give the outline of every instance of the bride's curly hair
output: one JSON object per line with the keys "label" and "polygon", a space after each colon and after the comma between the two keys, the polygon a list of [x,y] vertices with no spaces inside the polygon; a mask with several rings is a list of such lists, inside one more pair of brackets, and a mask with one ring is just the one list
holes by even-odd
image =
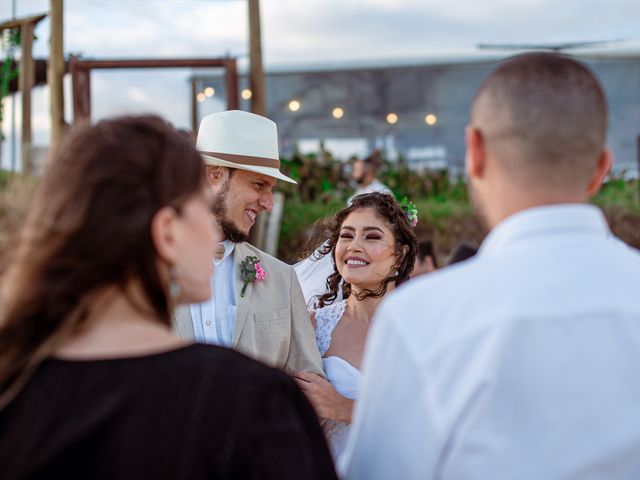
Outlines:
{"label": "bride's curly hair", "polygon": [[407,281],[413,268],[418,248],[415,234],[404,211],[390,193],[370,193],[356,196],[350,206],[340,211],[326,222],[326,236],[327,240],[320,248],[318,253],[322,255],[331,255],[334,267],[334,271],[327,279],[326,285],[328,292],[318,297],[314,308],[320,308],[334,302],[338,296],[341,286],[344,299],[348,298],[352,293],[351,284],[344,281],[337,268],[335,256],[335,250],[343,223],[348,216],[356,210],[372,208],[378,217],[385,222],[395,237],[396,241],[395,251],[396,261],[392,270],[392,274],[384,278],[376,290],[367,289],[355,295],[358,300],[362,300],[368,297],[381,297],[385,295],[389,284],[393,282],[397,286]]}

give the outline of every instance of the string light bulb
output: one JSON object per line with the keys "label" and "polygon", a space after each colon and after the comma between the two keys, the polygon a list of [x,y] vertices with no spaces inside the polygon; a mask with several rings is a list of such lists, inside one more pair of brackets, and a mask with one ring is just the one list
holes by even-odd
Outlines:
{"label": "string light bulb", "polygon": [[290,111],[295,112],[299,110],[301,106],[301,105],[300,101],[296,100],[291,100],[288,105],[288,107]]}
{"label": "string light bulb", "polygon": [[437,116],[434,114],[429,114],[425,116],[425,123],[429,125],[435,125],[437,122]]}

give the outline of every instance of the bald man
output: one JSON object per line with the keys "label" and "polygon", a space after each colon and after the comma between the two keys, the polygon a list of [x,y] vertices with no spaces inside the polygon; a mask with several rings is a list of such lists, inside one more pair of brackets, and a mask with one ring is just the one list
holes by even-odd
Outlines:
{"label": "bald man", "polygon": [[383,302],[374,320],[363,364],[364,376],[350,441],[341,467],[347,479],[567,479],[571,478],[640,479],[640,255],[612,237],[601,211],[585,202],[597,192],[611,165],[611,155],[604,146],[606,130],[606,101],[598,81],[583,64],[561,55],[537,53],[514,57],[497,66],[477,92],[466,133],[468,173],[474,208],[490,231],[476,256],[466,262],[414,280]]}

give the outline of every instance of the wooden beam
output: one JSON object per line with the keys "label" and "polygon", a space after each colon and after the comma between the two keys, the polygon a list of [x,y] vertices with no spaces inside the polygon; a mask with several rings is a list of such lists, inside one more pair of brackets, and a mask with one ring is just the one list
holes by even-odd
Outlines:
{"label": "wooden beam", "polygon": [[50,151],[54,151],[57,146],[60,142],[64,133],[65,126],[64,111],[64,100],[63,81],[65,73],[65,68],[63,44],[63,6],[64,0],[50,0],[51,15],[50,54],[47,73],[50,92],[51,137],[50,142]]}
{"label": "wooden beam", "polygon": [[21,27],[21,56],[19,74],[19,84],[21,93],[22,107],[22,136],[21,147],[22,171],[29,174],[32,170],[31,155],[32,148],[31,143],[31,91],[35,77],[35,66],[32,54],[33,39],[34,31],[34,23],[23,23]]}
{"label": "wooden beam", "polygon": [[[229,109],[239,109],[238,88],[237,84],[238,78],[236,60],[231,58],[205,59],[123,59],[97,60],[83,59],[72,56],[69,62],[69,66],[72,76],[74,122],[90,119],[91,106],[90,89],[90,73],[92,69],[124,69],[147,68],[199,68],[206,67],[210,68],[221,67],[226,69],[226,83],[227,105]],[[198,109],[196,101],[196,88],[197,77],[192,77],[191,92],[191,121],[193,133],[197,135],[198,121]]]}
{"label": "wooden beam", "polygon": [[7,21],[0,23],[0,31],[7,29],[21,28],[24,25],[34,25],[38,23],[45,18],[46,18],[47,14],[43,14]]}
{"label": "wooden beam", "polygon": [[224,67],[226,59],[109,59],[101,60],[79,59],[77,61],[79,65],[86,69],[121,69],[144,68],[179,68]]}

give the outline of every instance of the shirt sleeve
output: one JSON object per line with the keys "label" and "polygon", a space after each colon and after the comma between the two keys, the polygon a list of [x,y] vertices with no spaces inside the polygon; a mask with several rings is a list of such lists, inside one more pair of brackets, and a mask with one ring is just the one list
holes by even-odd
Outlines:
{"label": "shirt sleeve", "polygon": [[264,480],[337,479],[332,458],[314,410],[304,395],[291,380],[280,373],[281,381],[271,382],[260,392],[256,392],[256,409],[250,414],[251,420],[247,423],[246,431],[240,438],[242,445],[239,452],[244,471],[239,473],[238,478],[257,479]]}
{"label": "shirt sleeve", "polygon": [[378,310],[367,343],[363,365],[364,378],[356,406],[348,444],[339,463],[339,471],[344,479],[365,479],[369,480],[397,478],[409,479],[431,478],[435,458],[429,458],[430,428],[425,402],[422,375],[400,330],[400,318],[396,318],[384,302]]}
{"label": "shirt sleeve", "polygon": [[289,354],[285,366],[285,370],[289,372],[298,371],[304,371],[317,374],[325,378],[321,358],[316,340],[315,333],[299,282],[296,274],[293,268],[290,269],[291,279],[291,341]]}

